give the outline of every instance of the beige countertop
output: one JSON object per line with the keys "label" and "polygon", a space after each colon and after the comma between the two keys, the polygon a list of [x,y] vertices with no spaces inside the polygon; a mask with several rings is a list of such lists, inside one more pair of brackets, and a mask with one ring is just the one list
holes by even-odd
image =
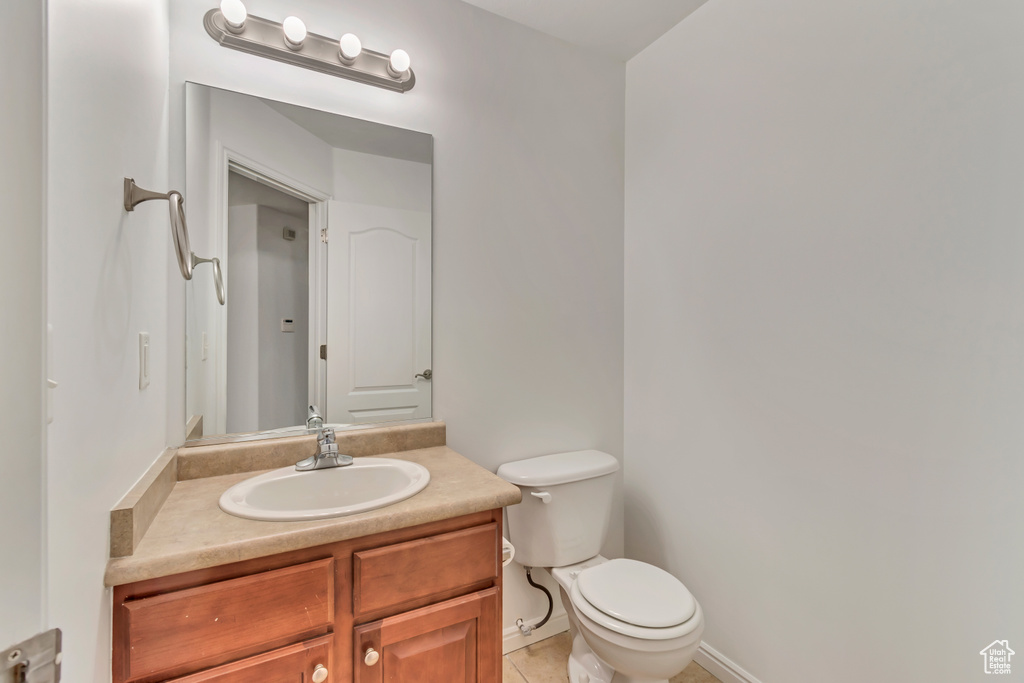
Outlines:
{"label": "beige countertop", "polygon": [[444,445],[381,455],[418,463],[430,470],[431,480],[422,492],[404,501],[372,511],[324,520],[297,522],[268,522],[243,519],[226,514],[217,506],[220,495],[234,484],[261,473],[252,471],[176,482],[132,555],[110,559],[105,574],[105,584],[111,586],[134,582],[286,552],[431,522],[515,504],[521,501],[521,491]]}

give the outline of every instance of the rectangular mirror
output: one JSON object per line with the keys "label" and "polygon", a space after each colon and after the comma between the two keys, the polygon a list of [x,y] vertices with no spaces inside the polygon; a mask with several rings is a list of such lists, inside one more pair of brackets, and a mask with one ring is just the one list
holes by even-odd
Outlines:
{"label": "rectangular mirror", "polygon": [[251,433],[278,435],[306,430],[309,406],[315,406],[326,425],[345,426],[431,418],[431,255],[432,139],[431,135],[195,84],[186,84],[186,172],[185,205],[193,252],[204,258],[219,258],[226,287],[225,305],[218,303],[211,265],[198,264],[186,292],[186,407],[188,440]]}

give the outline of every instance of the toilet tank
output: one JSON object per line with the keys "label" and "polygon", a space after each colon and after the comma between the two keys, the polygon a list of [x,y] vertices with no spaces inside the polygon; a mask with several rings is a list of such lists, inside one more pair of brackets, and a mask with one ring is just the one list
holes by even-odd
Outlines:
{"label": "toilet tank", "polygon": [[508,537],[516,550],[515,560],[529,567],[557,567],[576,563],[598,555],[608,530],[611,513],[615,473],[619,468],[618,460],[608,454],[594,449],[536,457],[504,464],[497,469],[497,476],[520,487],[523,495],[522,503],[506,508],[508,519]]}

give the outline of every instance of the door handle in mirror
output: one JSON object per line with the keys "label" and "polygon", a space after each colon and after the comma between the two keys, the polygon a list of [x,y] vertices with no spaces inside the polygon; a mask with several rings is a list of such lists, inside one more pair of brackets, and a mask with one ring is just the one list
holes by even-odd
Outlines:
{"label": "door handle in mirror", "polygon": [[426,369],[423,373],[415,374],[414,379],[421,377],[426,380],[432,380],[432,369]]}

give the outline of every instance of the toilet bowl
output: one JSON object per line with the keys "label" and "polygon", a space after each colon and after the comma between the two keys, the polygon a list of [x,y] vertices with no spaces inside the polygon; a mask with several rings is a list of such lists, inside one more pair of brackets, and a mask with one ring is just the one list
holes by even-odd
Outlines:
{"label": "toilet bowl", "polygon": [[699,646],[705,620],[699,604],[680,581],[667,572],[652,565],[629,559],[608,559],[598,554],[610,520],[614,476],[619,464],[611,455],[597,451],[577,451],[528,459],[501,465],[496,474],[523,489],[523,503],[508,508],[509,537],[517,549],[517,560],[526,566],[546,568],[560,586],[560,595],[569,620],[573,648],[568,663],[569,683],[666,683],[690,663]]}
{"label": "toilet bowl", "polygon": [[666,572],[648,564],[624,559],[611,560],[598,556],[577,565],[549,569],[559,586],[563,603],[566,608],[574,645],[569,664],[570,683],[665,683],[688,665],[699,647],[704,625],[703,611],[683,584]]}

